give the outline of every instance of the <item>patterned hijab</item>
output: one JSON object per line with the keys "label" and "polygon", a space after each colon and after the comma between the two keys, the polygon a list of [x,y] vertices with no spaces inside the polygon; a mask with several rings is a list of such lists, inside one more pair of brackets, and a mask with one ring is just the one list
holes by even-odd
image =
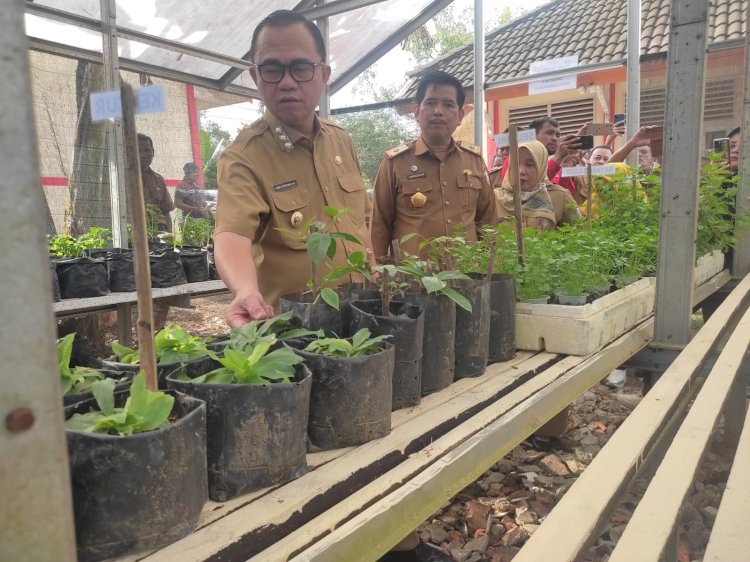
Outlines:
{"label": "patterned hijab", "polygon": [[[536,165],[537,177],[537,185],[521,192],[522,214],[523,218],[547,218],[555,225],[556,220],[553,205],[546,186],[549,182],[547,174],[548,153],[546,147],[540,142],[535,140],[519,144],[519,153],[522,148],[526,148],[530,153]],[[514,202],[513,189],[511,183],[513,164],[510,163],[508,171],[503,180],[501,188],[495,191],[500,203],[512,216],[514,212]]]}

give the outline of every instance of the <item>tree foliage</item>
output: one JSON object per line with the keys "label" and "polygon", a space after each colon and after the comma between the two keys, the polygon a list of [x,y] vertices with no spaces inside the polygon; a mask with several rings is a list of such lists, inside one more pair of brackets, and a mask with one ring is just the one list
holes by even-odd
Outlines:
{"label": "tree foliage", "polygon": [[382,109],[373,111],[336,115],[335,119],[351,136],[358,155],[363,176],[368,186],[372,187],[380,163],[386,151],[416,137],[418,133],[416,123],[412,118],[399,116],[394,109]]}
{"label": "tree foliage", "polygon": [[[218,124],[212,121],[201,122],[200,129],[201,157],[204,168],[203,172],[204,176],[204,184],[207,189],[216,189],[217,185],[217,165],[220,152],[230,143],[231,139],[230,133],[221,128]],[[216,147],[220,147],[218,151]]]}

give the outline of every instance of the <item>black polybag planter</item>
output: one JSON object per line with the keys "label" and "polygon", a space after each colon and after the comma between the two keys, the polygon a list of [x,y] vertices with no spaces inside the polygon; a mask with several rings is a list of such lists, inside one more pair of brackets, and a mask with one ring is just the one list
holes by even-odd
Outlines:
{"label": "black polybag planter", "polygon": [[56,258],[53,256],[49,256],[49,262],[50,266],[52,295],[53,302],[57,302],[61,300],[61,296],[60,287],[57,274]]}
{"label": "black polybag planter", "polygon": [[357,300],[352,305],[350,328],[352,334],[363,328],[368,328],[373,336],[382,335],[391,335],[388,341],[395,346],[395,358],[393,376],[393,410],[419,404],[421,397],[421,371],[424,324],[424,312],[415,305],[394,301],[390,301],[390,313],[395,316],[382,316],[382,302],[378,300]]}
{"label": "black polybag planter", "polygon": [[449,386],[454,381],[455,359],[455,343],[456,305],[450,298],[442,294],[406,293],[403,297],[404,301],[418,306],[424,310],[424,325],[421,390],[422,396],[438,391]]}
{"label": "black polybag planter", "polygon": [[153,252],[149,255],[151,275],[151,286],[154,288],[165,288],[187,283],[179,252],[170,249],[162,252]]}
{"label": "black polybag planter", "polygon": [[292,310],[292,317],[297,320],[300,326],[309,330],[323,329],[327,336],[346,337],[341,311],[330,306],[320,298],[317,303],[313,303],[312,293],[306,292],[304,293],[296,293],[282,296],[279,302],[280,314]]}
{"label": "black polybag planter", "polygon": [[[196,526],[203,506],[207,500],[206,449],[206,407],[200,400],[173,392],[168,392],[176,398],[173,413],[179,418],[165,428],[130,436],[115,436],[66,430],[72,487],[78,556],[80,562],[95,561],[164,546],[189,534]],[[65,408],[66,419],[76,413],[84,413],[97,406],[93,399]],[[130,393],[125,391],[115,394],[116,405],[123,406]]]}
{"label": "black polybag planter", "polygon": [[206,249],[207,249],[207,256],[209,272],[209,280],[220,280],[221,278],[216,267],[215,262],[215,258],[213,245],[208,245]]}
{"label": "black polybag planter", "polygon": [[56,269],[62,298],[85,298],[103,296],[108,293],[108,280],[106,260],[82,257],[56,261]]}
{"label": "black polybag planter", "polygon": [[[235,496],[265,487],[286,482],[302,476],[307,470],[306,457],[307,447],[306,438],[312,380],[309,369],[303,364],[298,364],[293,383],[253,384],[198,384],[177,380],[172,374],[166,378],[170,387],[205,401],[207,410],[207,416],[209,497],[216,501],[225,501]],[[221,365],[215,363],[207,372]]]}
{"label": "black polybag planter", "polygon": [[302,357],[312,373],[312,384],[308,432],[311,450],[325,450],[357,445],[389,435],[391,428],[392,394],[392,380],[394,365],[394,346],[386,342],[381,343],[382,351],[376,354],[358,357],[332,357],[303,351],[309,340],[295,340],[288,343]]}
{"label": "black polybag planter", "polygon": [[456,308],[455,352],[455,379],[478,376],[485,372],[488,359],[489,335],[490,320],[489,283],[484,283],[484,275],[471,273],[472,280],[458,280],[454,282],[454,289],[468,299],[472,307],[472,313],[468,312],[459,307]]}
{"label": "black polybag planter", "polygon": [[111,292],[134,292],[136,288],[132,251],[128,249],[117,248],[109,250],[106,257],[109,273],[109,288]]}
{"label": "black polybag planter", "polygon": [[180,257],[187,281],[189,283],[203,282],[209,280],[208,258],[206,250],[198,248],[182,248],[179,253]]}
{"label": "black polybag planter", "polygon": [[515,334],[515,307],[516,301],[515,280],[512,274],[492,274],[490,281],[490,318],[488,362],[492,363],[510,360],[516,355]]}
{"label": "black polybag planter", "polygon": [[[215,362],[208,356],[204,356],[188,360],[183,363],[178,362],[168,363],[157,363],[157,368],[158,386],[163,389],[166,384],[166,379],[168,375],[177,373],[184,368],[186,374],[190,377],[194,377],[204,373],[213,368]],[[140,364],[131,364],[118,362],[116,357],[101,360],[101,364],[102,368],[114,371],[131,372],[135,374],[141,369]]]}

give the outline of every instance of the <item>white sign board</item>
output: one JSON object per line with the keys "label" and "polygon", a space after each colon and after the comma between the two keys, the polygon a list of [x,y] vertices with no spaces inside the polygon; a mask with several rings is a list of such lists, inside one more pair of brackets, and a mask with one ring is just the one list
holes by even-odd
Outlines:
{"label": "white sign board", "polygon": [[[563,177],[582,177],[587,175],[587,170],[586,166],[575,166],[571,167],[563,167],[561,175]],[[611,175],[616,173],[616,167],[613,165],[605,165],[591,166],[592,176],[603,175]]]}
{"label": "white sign board", "polygon": [[[577,74],[573,74],[558,77],[552,76],[537,80],[531,80],[529,83],[529,95],[533,95],[552,92],[569,89],[575,89],[577,86]],[[551,72],[578,67],[578,55],[573,55],[554,59],[532,62],[529,67],[529,75]]]}
{"label": "white sign board", "polygon": [[[536,131],[533,129],[525,129],[517,132],[517,139],[519,144],[536,140]],[[497,148],[503,148],[509,146],[509,133],[502,133],[494,137]]]}
{"label": "white sign board", "polygon": [[[91,117],[92,121],[95,122],[122,117],[122,112],[121,95],[119,90],[112,91],[92,93],[90,97]],[[135,89],[134,91],[136,98],[136,114],[163,112],[165,111],[164,85],[153,85]]]}

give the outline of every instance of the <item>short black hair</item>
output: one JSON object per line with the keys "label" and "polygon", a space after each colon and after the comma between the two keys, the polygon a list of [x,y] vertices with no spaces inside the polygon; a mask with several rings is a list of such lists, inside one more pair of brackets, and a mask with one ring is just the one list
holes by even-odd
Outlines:
{"label": "short black hair", "polygon": [[728,139],[740,133],[741,132],[741,128],[739,127],[737,127],[733,129],[727,134]]}
{"label": "short black hair", "polygon": [[593,154],[594,151],[598,149],[605,149],[610,151],[610,152],[614,153],[613,148],[607,145],[599,145],[594,147],[589,151],[589,155]]}
{"label": "short black hair", "polygon": [[555,119],[549,116],[545,115],[536,118],[531,121],[528,128],[530,129],[534,129],[537,134],[541,128],[542,128],[544,124],[548,123],[557,128],[559,128],[559,122]]}
{"label": "short black hair", "polygon": [[137,133],[137,141],[139,145],[143,142],[148,142],[151,146],[152,149],[154,149],[154,144],[152,138],[142,133]]}
{"label": "short black hair", "polygon": [[463,107],[466,96],[465,90],[460,81],[450,74],[439,70],[433,70],[424,74],[420,80],[417,88],[416,97],[417,104],[421,104],[425,97],[427,88],[432,85],[449,85],[455,87],[457,94],[457,101],[459,108]]}
{"label": "short black hair", "polygon": [[249,56],[250,61],[255,62],[258,37],[263,28],[268,27],[283,28],[298,24],[303,24],[312,36],[322,63],[326,61],[326,51],[325,42],[319,28],[312,22],[299,13],[291,10],[276,10],[261,20],[254,30],[251,41],[251,46]]}

